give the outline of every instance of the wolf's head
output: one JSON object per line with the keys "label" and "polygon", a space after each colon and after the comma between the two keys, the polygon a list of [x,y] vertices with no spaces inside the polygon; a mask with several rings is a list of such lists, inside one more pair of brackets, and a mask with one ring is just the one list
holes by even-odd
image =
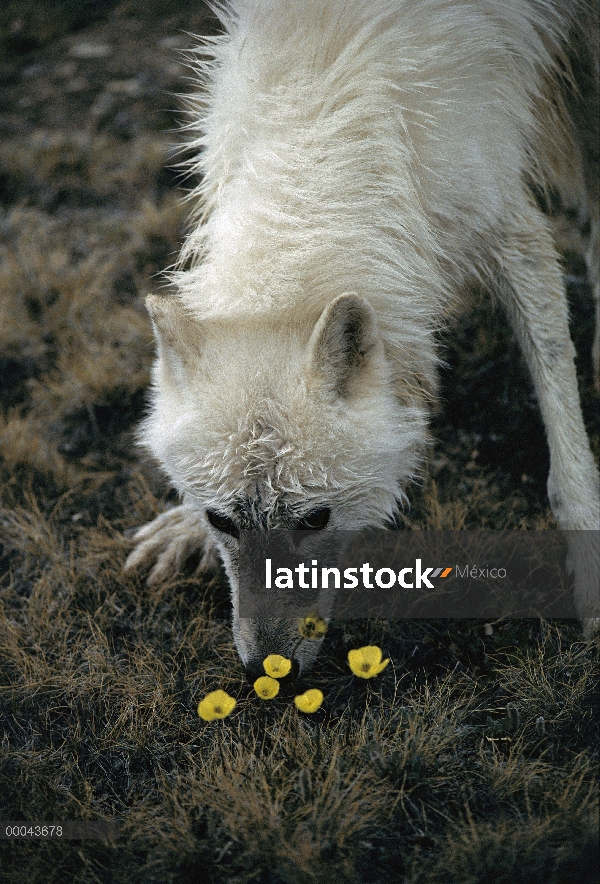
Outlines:
{"label": "wolf's head", "polygon": [[301,671],[308,668],[318,652],[320,641],[298,641],[297,623],[267,617],[245,621],[237,616],[239,537],[243,529],[352,529],[385,524],[394,514],[404,484],[417,470],[424,436],[425,411],[417,396],[398,396],[393,364],[386,354],[373,309],[364,298],[345,293],[334,300],[317,316],[301,325],[294,316],[270,315],[195,319],[176,297],[149,297],[147,301],[158,344],[158,357],[154,366],[152,409],[142,428],[142,438],[182,494],[195,502],[219,548],[232,588],[234,639],[243,664],[252,671],[271,652],[294,658]]}

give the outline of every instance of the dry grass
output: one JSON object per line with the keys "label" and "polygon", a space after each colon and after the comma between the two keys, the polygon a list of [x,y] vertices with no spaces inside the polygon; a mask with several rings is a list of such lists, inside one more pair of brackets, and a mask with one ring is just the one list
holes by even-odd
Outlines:
{"label": "dry grass", "polygon": [[[129,546],[126,531],[159,513],[171,497],[152,465],[140,463],[131,434],[142,412],[153,345],[142,295],[161,284],[156,274],[170,262],[181,241],[184,215],[174,183],[163,171],[167,155],[162,108],[174,102],[160,91],[182,89],[181,72],[161,41],[182,41],[180,29],[201,30],[204,12],[187,12],[167,2],[111,4],[81,33],[73,4],[56,2],[44,19],[32,4],[12,3],[0,17],[4,51],[0,199],[0,371],[0,702],[1,706],[0,817],[13,820],[120,819],[123,833],[119,842],[1,843],[2,880],[14,884],[36,881],[250,884],[384,884],[561,884],[592,881],[597,864],[598,657],[573,622],[498,621],[490,629],[471,621],[344,622],[332,626],[315,671],[305,685],[322,688],[326,701],[315,716],[300,715],[291,701],[299,686],[283,683],[279,697],[266,704],[252,694],[231,640],[226,582],[219,571],[194,579],[193,568],[151,591],[121,571]],[[445,341],[448,364],[440,409],[435,418],[430,480],[414,491],[406,527],[544,527],[552,524],[544,492],[547,458],[538,412],[505,321],[484,298]],[[590,380],[591,304],[572,227],[564,217],[557,220],[571,234],[566,259],[585,413],[596,454],[600,433]],[[345,662],[349,647],[378,643],[393,662],[375,682],[357,684]],[[226,720],[202,724],[195,711],[202,694],[221,686],[237,698],[236,712]],[[74,61],[68,50],[74,40],[111,45],[109,56]],[[142,70],[141,87],[113,87]]]}

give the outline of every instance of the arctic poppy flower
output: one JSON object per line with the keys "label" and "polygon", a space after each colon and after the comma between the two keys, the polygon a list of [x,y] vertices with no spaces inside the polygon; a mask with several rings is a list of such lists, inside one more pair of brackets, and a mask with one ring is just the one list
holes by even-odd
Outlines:
{"label": "arctic poppy flower", "polygon": [[348,662],[353,674],[361,678],[369,679],[377,675],[383,671],[389,662],[389,658],[382,661],[382,652],[380,648],[376,646],[366,646],[348,652]]}
{"label": "arctic poppy flower", "polygon": [[269,676],[261,676],[254,683],[254,690],[261,699],[273,699],[278,694],[280,687],[279,682],[275,679]]}
{"label": "arctic poppy flower", "polygon": [[263,662],[263,666],[268,677],[279,679],[284,677],[289,674],[292,665],[289,659],[277,654],[268,655]]}
{"label": "arctic poppy flower", "polygon": [[237,701],[222,690],[217,690],[208,694],[198,705],[198,714],[204,721],[210,721],[227,717],[234,710]]}
{"label": "arctic poppy flower", "polygon": [[296,706],[300,711],[308,713],[316,712],[320,707],[323,701],[323,693],[318,689],[310,689],[302,694],[295,697],[294,702]]}
{"label": "arctic poppy flower", "polygon": [[301,619],[298,624],[299,632],[303,638],[311,640],[317,640],[323,638],[327,631],[327,622],[316,613],[312,613]]}

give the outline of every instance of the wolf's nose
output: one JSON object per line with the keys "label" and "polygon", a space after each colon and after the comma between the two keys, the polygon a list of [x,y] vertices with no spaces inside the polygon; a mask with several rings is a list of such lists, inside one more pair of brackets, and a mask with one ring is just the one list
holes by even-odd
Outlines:
{"label": "wolf's nose", "polygon": [[263,666],[262,661],[256,660],[250,660],[246,666],[246,674],[248,679],[252,684],[261,676],[265,675],[265,671]]}

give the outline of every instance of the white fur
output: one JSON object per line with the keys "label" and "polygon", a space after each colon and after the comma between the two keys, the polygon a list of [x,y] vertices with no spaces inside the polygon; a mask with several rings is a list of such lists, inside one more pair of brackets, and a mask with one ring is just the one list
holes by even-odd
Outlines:
{"label": "white fur", "polygon": [[[537,0],[235,0],[219,12],[226,33],[203,43],[194,60],[202,84],[189,101],[193,173],[203,180],[191,195],[196,218],[172,279],[176,297],[149,302],[160,350],[153,377],[153,408],[141,436],[183,495],[186,518],[205,537],[207,506],[247,524],[286,525],[318,506],[330,506],[332,528],[383,524],[422,465],[429,402],[436,389],[437,356],[434,338],[474,279],[484,280],[505,305],[528,361],[548,434],[551,455],[550,502],[562,528],[599,528],[598,476],[581,417],[561,272],[547,222],[530,196],[529,184],[544,186],[574,151],[563,112],[546,97],[558,92],[559,64],[580,3]],[[270,651],[291,652],[293,629],[246,625],[234,619],[234,634],[244,663]],[[127,566],[158,556],[169,563],[170,539],[181,546],[181,513],[176,509],[172,531],[164,522],[143,535]],[[236,600],[236,544],[209,528],[224,558]],[[357,328],[366,341],[345,359]],[[297,652],[302,666],[311,662],[314,650]],[[597,600],[584,613],[597,616]]]}

